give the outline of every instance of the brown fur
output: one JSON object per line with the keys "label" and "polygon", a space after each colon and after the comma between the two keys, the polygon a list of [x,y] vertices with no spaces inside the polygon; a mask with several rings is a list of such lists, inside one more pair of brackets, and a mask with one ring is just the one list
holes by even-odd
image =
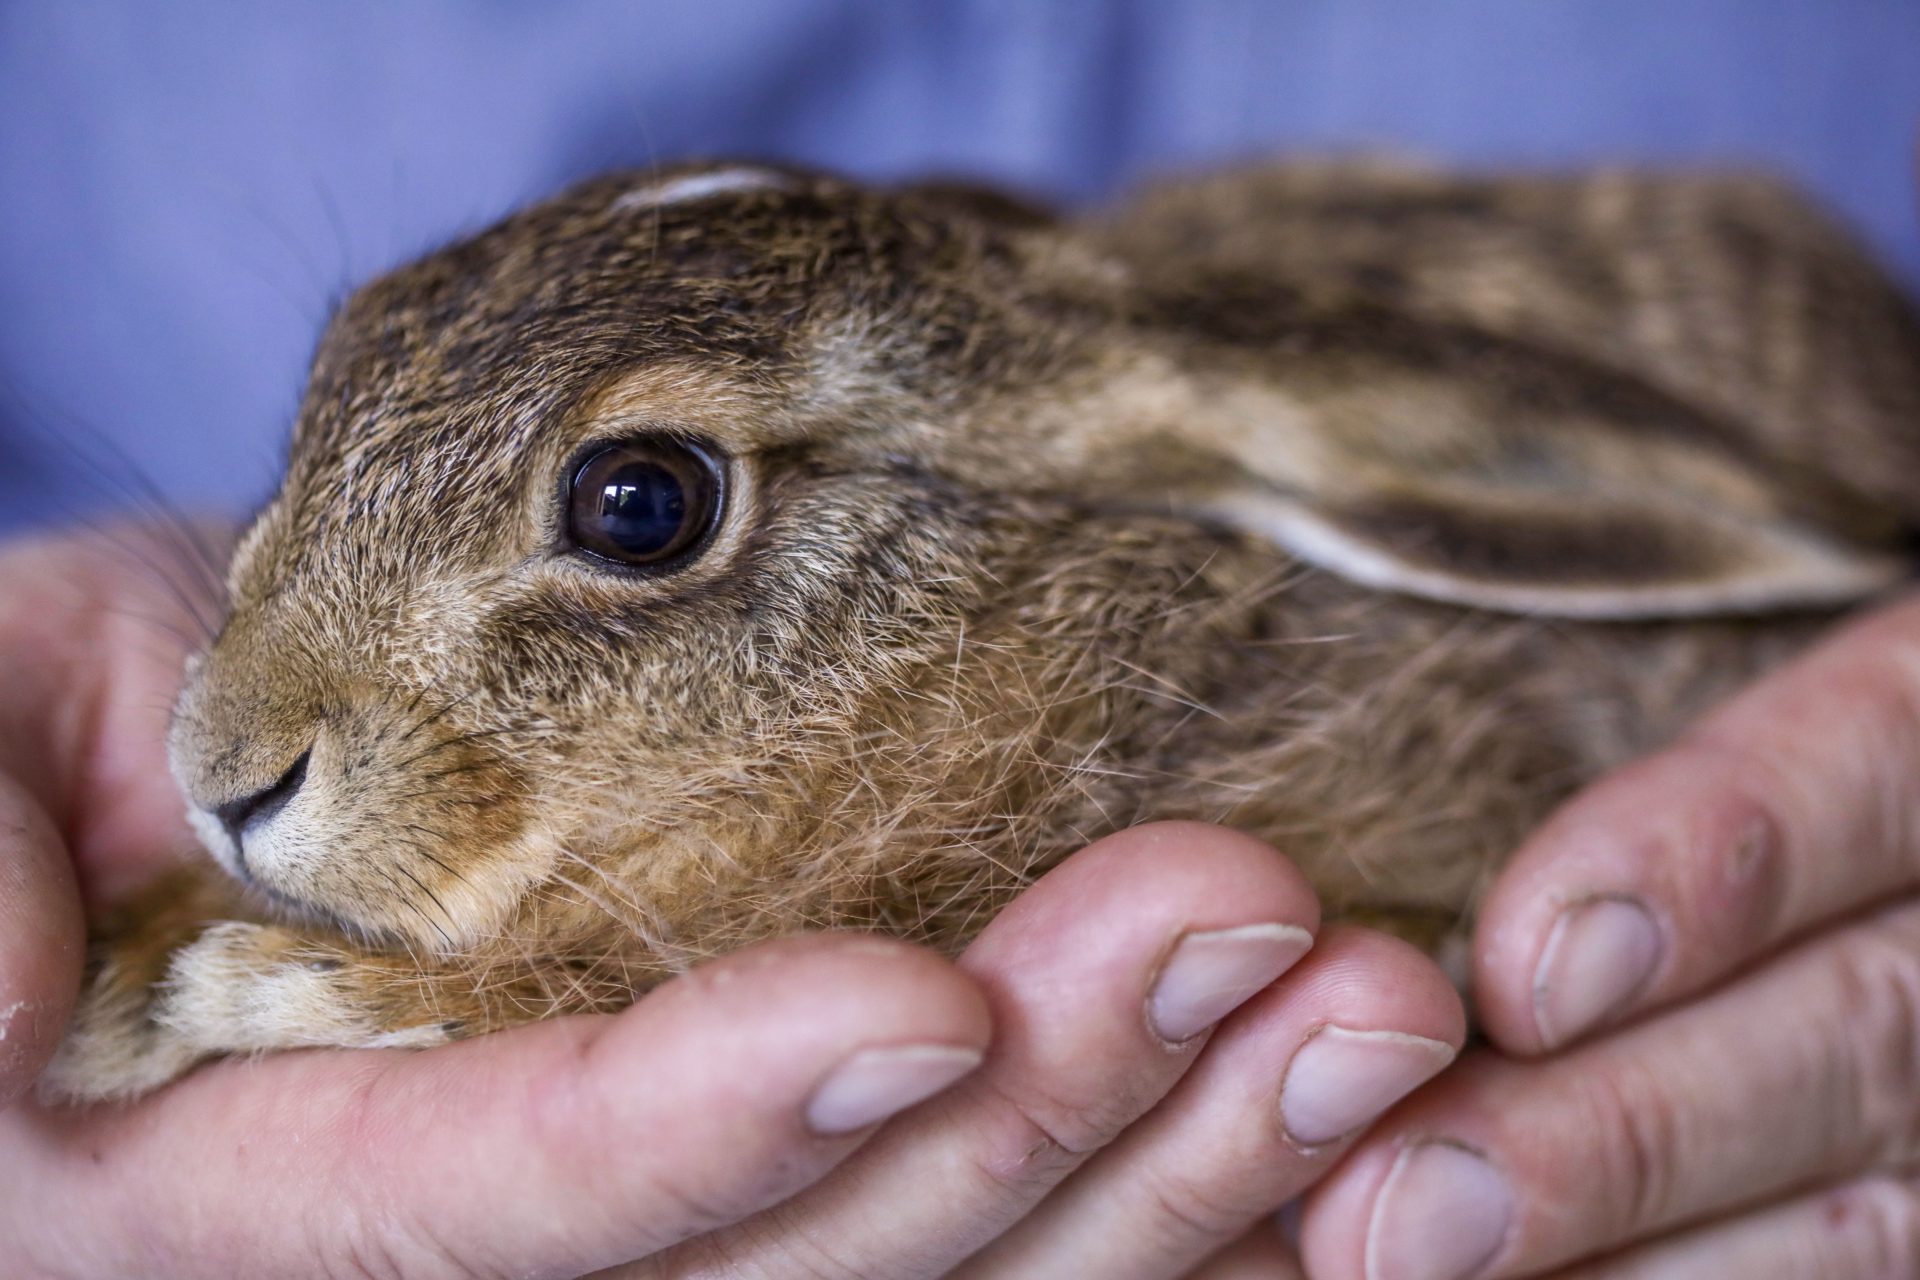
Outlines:
{"label": "brown fur", "polygon": [[[76,1098],[141,1091],[206,1055],[315,1043],[422,1044],[573,1010],[618,1008],[651,983],[713,953],[808,924],[880,928],[954,949],[1039,871],[1099,834],[1151,817],[1203,817],[1260,833],[1302,864],[1332,909],[1437,938],[1531,825],[1581,781],[1668,738],[1703,707],[1806,641],[1829,611],[1891,582],[1920,506],[1920,323],[1847,239],[1779,188],[1754,179],[1622,174],[1489,180],[1345,163],[1252,171],[1159,189],[1107,219],[1060,225],[1024,205],[954,186],[881,192],[813,174],[761,169],[695,199],[659,199],[685,171],[600,178],[364,287],[333,320],[318,349],[284,484],[233,556],[230,621],[185,681],[171,745],[176,772],[215,854],[248,888],[211,873],[106,933],[94,990],[48,1086]],[[718,539],[687,568],[658,578],[594,568],[560,541],[561,471],[585,442],[664,428],[709,439],[735,460],[734,491]],[[270,784],[311,747],[307,778],[244,868],[207,810]]]}

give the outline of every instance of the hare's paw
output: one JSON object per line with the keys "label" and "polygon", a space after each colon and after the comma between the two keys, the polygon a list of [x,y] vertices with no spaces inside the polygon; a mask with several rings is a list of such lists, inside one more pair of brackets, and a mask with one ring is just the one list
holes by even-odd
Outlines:
{"label": "hare's paw", "polygon": [[438,1015],[422,999],[425,976],[388,962],[275,927],[231,922],[214,926],[173,957],[155,1014],[157,1022],[206,1053],[235,1053],[314,1046],[355,1047],[427,1047],[456,1037],[461,1024]]}
{"label": "hare's paw", "polygon": [[156,954],[154,938],[128,936],[107,944],[62,1045],[38,1084],[42,1096],[53,1101],[79,1102],[136,1096],[163,1085],[207,1057],[313,1046],[364,1047],[426,1047],[459,1037],[467,1022],[438,1012],[427,977],[404,962],[365,955],[280,928],[227,921],[202,930],[171,952]]}
{"label": "hare's paw", "polygon": [[161,1086],[190,1068],[207,1053],[155,1019],[154,983],[111,960],[97,972],[81,997],[59,1048],[37,1082],[39,1095],[47,1101],[73,1103],[132,1097]]}

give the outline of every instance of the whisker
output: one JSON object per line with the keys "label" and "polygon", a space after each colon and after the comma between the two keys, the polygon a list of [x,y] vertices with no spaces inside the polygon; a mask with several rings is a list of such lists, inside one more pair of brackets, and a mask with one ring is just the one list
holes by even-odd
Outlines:
{"label": "whisker", "polygon": [[[442,939],[449,954],[455,949],[451,938],[436,920],[430,916],[414,902],[388,868],[380,867],[382,873],[394,888],[399,897],[400,902],[430,926]],[[417,886],[418,881],[409,875]],[[426,886],[420,885],[423,890]]]}
{"label": "whisker", "polygon": [[516,725],[475,731],[438,742],[388,766],[393,769],[399,769],[426,759],[439,752],[491,738],[505,736],[523,731]]}
{"label": "whisker", "polygon": [[407,741],[439,721],[480,692],[480,687],[476,686],[464,693],[455,697],[415,724],[401,737],[400,741]]}
{"label": "whisker", "polygon": [[[467,884],[466,878],[432,853],[421,842],[403,839],[402,843],[438,867],[457,882]],[[417,824],[407,823],[405,829],[412,830],[430,838],[433,834]]]}

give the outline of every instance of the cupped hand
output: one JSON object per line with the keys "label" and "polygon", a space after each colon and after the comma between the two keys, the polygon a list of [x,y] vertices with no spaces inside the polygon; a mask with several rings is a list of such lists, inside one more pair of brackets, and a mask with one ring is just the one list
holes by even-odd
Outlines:
{"label": "cupped hand", "polygon": [[1486,902],[1477,940],[1476,989],[1488,1036],[1513,1057],[1476,1054],[1394,1114],[1316,1193],[1304,1220],[1305,1255],[1315,1280],[1433,1280],[1540,1275],[1675,1280],[1920,1276],[1920,685],[1920,602],[1905,602],[1859,621],[1718,711],[1678,744],[1603,781],[1565,807],[1509,866]]}
{"label": "cupped hand", "polygon": [[41,1108],[26,1092],[69,1015],[81,967],[82,905],[108,903],[190,848],[161,749],[170,692],[206,609],[203,576],[176,542],[137,528],[108,538],[21,543],[0,551],[0,1087],[13,1104],[0,1115],[0,1274],[76,1277],[248,1275],[567,1276],[610,1267],[632,1275],[1141,1276],[1293,1274],[1279,1241],[1247,1229],[1324,1173],[1371,1118],[1446,1064],[1464,1034],[1459,1004],[1432,965],[1399,943],[1357,930],[1331,931],[1312,946],[1319,909],[1297,872],[1265,845],[1217,829],[1178,824],[1138,828],[1098,842],[1039,881],[954,964],[899,943],[853,934],[792,938],[737,953],[665,985],[620,1015],[563,1019],[419,1053],[322,1050],[211,1064],[136,1104],[76,1110]]}

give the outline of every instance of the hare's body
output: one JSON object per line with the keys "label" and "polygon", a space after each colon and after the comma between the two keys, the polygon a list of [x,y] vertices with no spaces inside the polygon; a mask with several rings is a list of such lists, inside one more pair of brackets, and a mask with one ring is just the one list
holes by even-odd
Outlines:
{"label": "hare's body", "polygon": [[[206,1054],[298,1044],[420,1044],[569,1010],[615,1007],[669,971],[757,937],[806,925],[864,925],[957,946],[1036,872],[1103,832],[1153,816],[1218,819],[1262,835],[1303,864],[1330,906],[1436,940],[1526,830],[1575,785],[1676,733],[1706,705],[1806,641],[1828,614],[1897,580],[1903,534],[1920,519],[1920,329],[1909,306],[1845,240],[1772,186],[1744,180],[1613,176],[1487,181],[1338,165],[1253,172],[1162,190],[1109,221],[1062,227],[988,194],[928,188],[886,194],[784,170],[726,169],[592,183],[362,290],[322,342],[285,485],[235,555],[232,619],[183,692],[174,763],[211,850],[298,924],[251,925],[224,877],[169,891],[110,936],[93,997],[53,1083],[82,1096],[149,1087]],[[613,565],[580,550],[580,459],[621,440],[725,463],[714,525],[666,568]]]}

